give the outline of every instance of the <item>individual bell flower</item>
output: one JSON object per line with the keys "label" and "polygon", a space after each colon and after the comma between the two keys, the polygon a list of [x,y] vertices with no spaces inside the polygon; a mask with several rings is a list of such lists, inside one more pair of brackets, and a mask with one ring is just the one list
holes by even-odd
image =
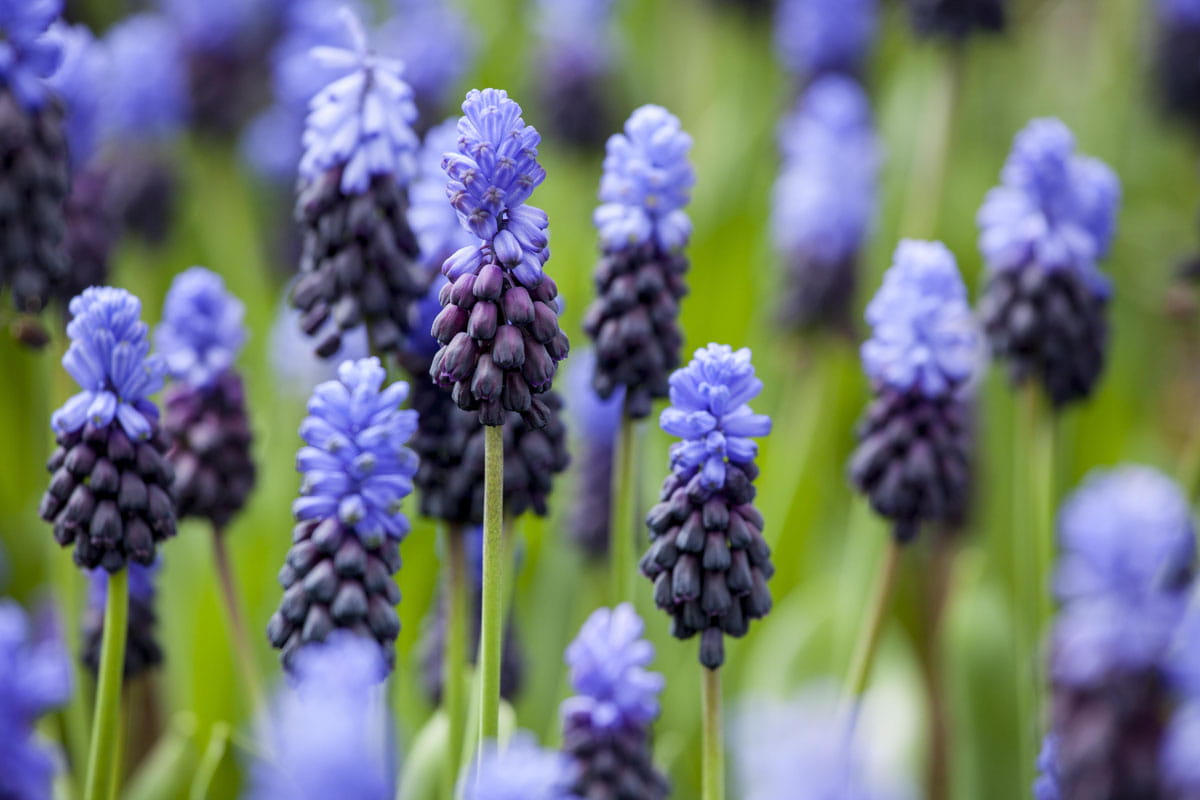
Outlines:
{"label": "individual bell flower", "polygon": [[598,146],[604,142],[604,132],[610,129],[613,115],[605,85],[611,76],[619,47],[613,24],[615,3],[611,0],[537,0],[532,9],[537,37],[536,61],[541,105],[548,114],[551,134],[571,145],[582,147]]}
{"label": "individual bell flower", "polygon": [[576,461],[579,465],[568,530],[570,537],[586,556],[595,561],[606,558],[610,548],[612,479],[618,430],[622,416],[623,389],[619,389],[608,399],[600,398],[592,383],[596,360],[594,351],[588,349],[573,358],[567,374],[568,407],[573,428],[579,440],[580,456]]}
{"label": "individual bell flower", "polygon": [[75,544],[74,559],[79,566],[117,571],[131,561],[146,565],[153,563],[159,542],[174,535],[176,519],[172,496],[173,470],[165,455],[168,445],[159,427],[158,410],[148,396],[162,389],[164,369],[162,357],[149,354],[148,326],[140,320],[141,301],[123,289],[93,286],[71,301],[67,333],[71,342],[63,358],[64,367],[83,389],[50,416],[58,445],[46,465],[53,476],[38,511],[43,520],[53,523],[55,540],[62,546]]}
{"label": "individual bell flower", "polygon": [[741,638],[748,630],[750,620],[765,616],[773,604],[766,583],[774,572],[768,545],[762,535],[764,519],[754,506],[757,446],[753,439],[769,434],[771,418],[752,412],[748,404],[762,389],[762,382],[756,377],[748,349],[733,351],[729,346],[712,344],[695,352],[693,361],[670,376],[670,406],[661,413],[660,424],[665,432],[683,439],[670,447],[671,473],[664,482],[658,503],[645,518],[650,531],[650,547],[639,563],[642,573],[654,582],[655,604],[672,616],[672,635],[683,640],[701,633],[700,663],[712,670],[724,662],[724,634]]}
{"label": "individual bell flower", "polygon": [[201,267],[194,267],[177,275],[165,299],[163,318],[155,333],[157,346],[172,380],[164,399],[164,429],[172,445],[168,455],[175,472],[174,493],[180,518],[194,516],[207,519],[220,531],[244,505],[255,484],[256,470],[250,451],[252,438],[242,379],[233,365],[246,337],[243,303],[227,291],[221,277]]}
{"label": "individual bell flower", "polygon": [[609,137],[599,195],[602,202],[592,217],[599,232],[602,254],[594,275],[597,296],[585,314],[584,331],[595,343],[597,366],[593,383],[601,397],[608,398],[620,387],[625,387],[625,414],[635,418],[649,416],[653,400],[667,396],[669,373],[679,365],[683,338],[678,324],[679,302],[687,291],[684,279],[689,264],[682,250],[691,235],[691,223],[684,210],[696,179],[688,157],[692,138],[682,130],[678,119],[661,106],[647,105],[633,111],[622,132]]}
{"label": "individual bell flower", "polygon": [[62,757],[35,734],[37,718],[67,702],[71,691],[71,669],[66,647],[53,624],[32,624],[20,607],[12,600],[2,599],[0,603],[0,797],[16,800],[44,800],[51,797],[53,776],[62,769]]}
{"label": "individual bell flower", "polygon": [[1017,136],[1002,172],[1001,185],[989,191],[978,213],[979,245],[987,266],[988,279],[980,304],[980,313],[994,357],[1007,361],[1013,383],[1039,382],[1056,408],[1089,397],[1103,369],[1107,339],[1106,305],[1111,291],[1109,280],[1097,265],[1110,251],[1121,189],[1116,175],[1103,162],[1076,154],[1074,135],[1057,119],[1034,119]]}
{"label": "individual bell flower", "polygon": [[270,618],[267,634],[273,646],[281,649],[285,667],[294,667],[296,653],[305,644],[326,640],[335,629],[345,629],[376,641],[388,665],[394,661],[393,644],[401,626],[395,608],[401,594],[392,577],[401,565],[398,545],[411,528],[400,501],[411,492],[418,458],[405,444],[417,426],[416,411],[400,409],[409,392],[406,382],[396,382],[384,387],[386,373],[377,358],[342,362],[336,379],[315,388],[299,432],[306,445],[297,454],[297,469],[303,476],[301,495],[293,504],[293,543],[278,576],[284,592],[279,610]]}
{"label": "individual bell flower", "polygon": [[955,522],[963,515],[969,492],[971,439],[968,388],[980,370],[981,341],[953,254],[939,242],[905,240],[900,243],[881,287],[865,311],[872,335],[861,347],[862,366],[872,383],[874,397],[857,429],[858,444],[849,463],[850,480],[866,495],[873,509],[893,523],[895,539],[903,543],[915,537],[922,522]]}
{"label": "individual bell flower", "polygon": [[[163,653],[157,637],[157,615],[155,611],[156,581],[161,562],[157,560],[149,566],[133,563],[129,565],[129,604],[123,674],[125,681],[133,680],[162,663]],[[82,628],[82,650],[81,661],[94,677],[99,673],[108,583],[108,571],[99,568],[88,571],[88,593]]]}
{"label": "individual bell flower", "polygon": [[771,236],[786,268],[780,319],[790,328],[801,329],[823,324],[848,330],[857,277],[859,257],[869,235],[878,202],[878,173],[881,159],[867,94],[854,79],[840,75],[827,75],[816,79],[804,92],[795,111],[783,120],[778,135],[783,161],[773,189],[771,209]]}
{"label": "individual bell flower", "polygon": [[386,675],[387,667],[377,647],[364,639],[339,631],[322,643],[308,646],[297,654],[289,685],[281,688],[259,728],[263,754],[251,766],[245,800],[325,800],[336,796],[362,800],[391,800],[395,795],[392,733],[386,721],[380,718],[377,685]]}
{"label": "individual bell flower", "polygon": [[544,750],[538,746],[532,735],[526,732],[518,732],[503,746],[493,741],[485,743],[482,752],[473,766],[465,771],[459,791],[464,800],[581,800],[580,796],[570,791],[571,767],[569,760],[561,753]]}
{"label": "individual bell flower", "polygon": [[577,769],[573,789],[580,797],[605,797],[617,800],[660,800],[668,795],[670,787],[664,776],[654,768],[648,728],[660,713],[658,697],[666,683],[661,675],[646,670],[655,655],[653,645],[643,637],[644,625],[631,605],[626,603],[611,609],[600,608],[587,619],[577,637],[566,649],[565,657],[570,669],[570,680],[576,694],[562,703],[563,749],[573,760]]}
{"label": "individual bell flower", "polygon": [[795,77],[806,83],[824,74],[833,73],[856,75],[861,72],[864,60],[875,36],[878,25],[877,0],[781,0],[776,8],[774,31],[775,48],[786,69]]}
{"label": "individual bell flower", "polygon": [[1154,4],[1156,23],[1155,70],[1160,98],[1167,112],[1194,127],[1200,124],[1200,3],[1195,0],[1157,0]]}
{"label": "individual bell flower", "polygon": [[353,41],[351,48],[315,47],[311,55],[317,63],[350,71],[321,90],[312,100],[304,135],[296,213],[304,237],[299,278],[293,292],[293,304],[302,311],[301,327],[313,339],[316,353],[326,358],[339,348],[344,332],[365,324],[374,352],[395,353],[414,324],[414,307],[428,285],[417,263],[417,243],[407,220],[407,186],[415,171],[415,152],[419,144],[411,125],[416,113],[411,90],[402,78],[403,64],[369,49],[365,31],[350,11],[341,13]]}
{"label": "individual bell flower", "polygon": [[963,40],[975,33],[1001,33],[1006,25],[1008,0],[906,0],[914,29],[921,36],[943,39],[953,42]]}
{"label": "individual bell flower", "polygon": [[519,413],[528,427],[539,430],[550,422],[551,410],[541,395],[550,390],[558,362],[568,355],[569,343],[558,322],[557,285],[542,270],[549,256],[546,213],[525,203],[546,173],[536,159],[540,135],[521,118],[521,108],[501,89],[470,90],[463,104],[456,152],[446,152],[442,165],[449,179],[446,191],[463,227],[476,237],[476,242],[453,253],[441,269],[450,282],[441,290],[442,309],[431,331],[442,346],[433,359],[429,374],[438,385],[451,391],[454,402],[464,411],[476,412],[481,424],[492,426],[504,425],[509,412]]}

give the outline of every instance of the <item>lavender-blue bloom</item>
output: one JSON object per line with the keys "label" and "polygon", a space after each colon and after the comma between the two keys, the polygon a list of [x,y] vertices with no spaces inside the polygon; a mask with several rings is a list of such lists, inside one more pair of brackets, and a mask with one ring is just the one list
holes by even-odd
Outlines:
{"label": "lavender-blue bloom", "polygon": [[797,77],[806,81],[826,72],[858,73],[877,28],[877,0],[780,0],[776,10],[775,29],[775,45],[784,66]]}
{"label": "lavender-blue bloom", "polygon": [[571,778],[569,760],[561,753],[541,749],[529,733],[519,732],[512,737],[505,746],[499,748],[495,742],[489,742],[473,768],[467,770],[461,789],[464,800],[576,800],[577,796],[567,789]]}
{"label": "lavender-blue bloom", "polygon": [[166,364],[167,372],[173,379],[186,382],[197,388],[210,387],[218,377],[232,366],[246,338],[243,302],[226,290],[223,278],[202,267],[193,267],[176,276],[164,302],[162,321],[155,332],[155,343]]}
{"label": "lavender-blue bloom", "polygon": [[271,27],[288,0],[158,0],[158,5],[164,15],[179,32],[188,50],[211,52],[230,52],[256,41]]}
{"label": "lavender-blue bloom", "polygon": [[611,609],[603,607],[592,613],[564,654],[570,670],[570,681],[577,694],[564,702],[562,712],[563,717],[585,714],[594,730],[605,731],[629,726],[644,728],[660,714],[658,697],[665,684],[663,677],[646,669],[654,658],[654,646],[643,637],[644,624],[631,605],[626,603]]}
{"label": "lavender-blue bloom", "polygon": [[614,46],[611,28],[615,0],[536,0],[534,11],[534,23],[543,53],[544,62],[575,73],[596,76],[608,69],[614,54]]}
{"label": "lavender-blue bloom", "polygon": [[72,342],[63,358],[63,365],[83,390],[68,400],[51,418],[51,428],[60,435],[80,430],[86,424],[103,427],[116,420],[130,437],[136,440],[149,437],[159,414],[148,398],[162,388],[165,368],[162,357],[149,354],[148,326],[140,320],[141,305],[138,299],[124,290],[110,287],[92,287],[70,302],[72,318],[66,329]]}
{"label": "lavender-blue bloom", "polygon": [[1162,746],[1161,765],[1168,785],[1182,796],[1190,797],[1200,793],[1200,607],[1195,604],[1197,597],[1193,596],[1191,605],[1175,633],[1173,643],[1166,660],[1166,673],[1178,702],[1171,715]]}
{"label": "lavender-blue bloom", "polygon": [[691,137],[681,129],[679,119],[660,106],[646,105],[636,110],[625,124],[624,133],[614,134],[608,141],[599,195],[602,204],[595,210],[594,219],[605,249],[627,248],[651,241],[666,251],[673,251],[685,245],[691,234],[691,223],[683,209],[689,200],[696,175],[687,157],[692,143]]}
{"label": "lavender-blue bloom", "polygon": [[105,109],[106,135],[120,142],[156,142],[171,138],[181,130],[187,115],[187,80],[180,39],[174,27],[161,15],[142,13],[128,18],[110,29],[104,39],[110,67],[109,81],[105,89]]}
{"label": "lavender-blue bloom", "polygon": [[58,67],[48,80],[50,86],[63,102],[65,130],[68,143],[68,152],[72,167],[77,171],[89,163],[98,146],[103,110],[101,88],[108,82],[106,50],[95,38],[86,26],[57,23],[50,30],[50,35],[60,43],[63,56]]}
{"label": "lavender-blue bloom", "polygon": [[51,23],[60,15],[62,0],[7,0],[0,4],[0,84],[12,92],[27,111],[40,110],[48,95],[45,81],[57,67],[61,58],[61,46],[54,36],[48,34]]}
{"label": "lavender-blue bloom", "polygon": [[307,398],[316,384],[336,378],[337,368],[343,361],[365,358],[371,354],[365,329],[362,325],[341,335],[341,348],[325,360],[314,354],[310,342],[300,329],[301,313],[287,302],[290,288],[278,305],[269,334],[268,348],[273,376],[288,393]]}
{"label": "lavender-blue bloom", "polygon": [[725,484],[727,463],[744,464],[754,461],[759,447],[751,438],[766,436],[771,430],[771,420],[767,415],[753,413],[748,404],[763,388],[762,381],[756,377],[749,349],[743,348],[735,352],[729,345],[710,344],[705,348],[698,349],[689,365],[674,372],[670,379],[670,405],[660,415],[660,425],[665,432],[685,440],[671,445],[671,468],[683,481],[700,472],[702,485],[710,489],[721,489]]}
{"label": "lavender-blue bloom", "polygon": [[1200,0],[1157,0],[1156,11],[1160,19],[1177,24],[1188,24],[1200,26]]}
{"label": "lavender-blue bloom", "polygon": [[872,329],[872,336],[862,345],[861,354],[865,370],[872,380],[901,392],[916,391],[928,397],[946,396],[970,381],[979,368],[980,339],[953,254],[940,242],[903,240],[895,251],[893,264],[885,274],[882,286],[867,307],[865,316]]}
{"label": "lavender-blue bloom", "polygon": [[66,649],[56,630],[37,629],[30,624],[21,608],[12,600],[0,600],[0,797],[16,800],[46,800],[52,796],[51,781],[60,766],[58,755],[35,737],[34,725],[38,717],[66,702],[71,690],[71,671]]}
{"label": "lavender-blue bloom", "polygon": [[1033,785],[1033,794],[1034,800],[1061,800],[1061,793],[1058,786],[1057,747],[1057,738],[1051,733],[1044,738],[1037,760],[1037,767],[1039,774]]}
{"label": "lavender-blue bloom", "polygon": [[365,800],[390,800],[394,795],[391,733],[377,703],[376,686],[387,671],[377,648],[365,640],[348,634],[336,634],[325,644],[307,646],[296,655],[293,685],[281,689],[261,729],[267,756],[256,761],[251,771],[250,786],[244,797],[250,800],[326,800],[337,796]]}

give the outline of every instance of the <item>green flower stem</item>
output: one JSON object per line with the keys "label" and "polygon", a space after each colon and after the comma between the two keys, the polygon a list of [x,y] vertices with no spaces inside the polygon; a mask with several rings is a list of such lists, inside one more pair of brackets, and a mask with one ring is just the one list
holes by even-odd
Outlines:
{"label": "green flower stem", "polygon": [[964,68],[963,47],[957,46],[950,49],[936,66],[935,82],[929,90],[923,128],[928,133],[920,137],[910,166],[905,207],[902,217],[901,234],[914,237],[934,237],[936,233],[955,111],[961,91]]}
{"label": "green flower stem", "polygon": [[102,800],[108,797],[117,746],[128,616],[128,569],[122,569],[109,575],[99,669],[99,679],[96,697],[84,796],[85,800]]}
{"label": "green flower stem", "polygon": [[481,749],[486,740],[497,738],[499,726],[500,674],[503,627],[504,547],[503,534],[503,428],[499,426],[485,426],[485,477],[481,630],[478,662],[480,674],[480,722],[477,749]]}
{"label": "green flower stem", "polygon": [[246,690],[256,711],[262,709],[264,701],[263,690],[244,620],[244,616],[237,589],[223,529],[213,525],[212,537],[215,568],[218,578],[223,603],[229,623],[233,648]]}
{"label": "green flower stem", "polygon": [[702,800],[725,800],[725,777],[720,670],[703,668],[703,745],[702,776]]}
{"label": "green flower stem", "polygon": [[863,622],[860,627],[846,683],[846,703],[857,703],[867,684],[872,664],[896,580],[902,546],[889,534],[887,551],[876,574],[872,593]]}
{"label": "green flower stem", "polygon": [[636,484],[635,480],[637,440],[634,420],[623,416],[616,446],[612,476],[610,555],[612,606],[633,599],[633,580],[636,563],[633,548],[636,520]]}
{"label": "green flower stem", "polygon": [[447,562],[445,577],[444,599],[447,614],[445,643],[443,655],[443,706],[448,722],[447,752],[444,767],[443,796],[449,800],[453,797],[459,771],[466,723],[465,700],[466,624],[467,608],[465,543],[463,529],[458,525],[450,525],[445,531]]}

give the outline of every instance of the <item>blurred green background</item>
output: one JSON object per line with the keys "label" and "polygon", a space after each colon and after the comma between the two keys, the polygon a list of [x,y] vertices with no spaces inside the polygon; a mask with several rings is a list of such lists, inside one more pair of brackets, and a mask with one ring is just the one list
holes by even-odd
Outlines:
{"label": "blurred green background", "polygon": [[[880,214],[862,264],[860,309],[903,235],[942,239],[955,253],[974,297],[981,285],[974,213],[998,174],[1014,133],[1032,116],[1058,115],[1077,133],[1080,149],[1111,164],[1124,184],[1116,245],[1105,266],[1114,279],[1111,360],[1095,398],[1060,420],[1053,492],[1059,497],[1095,466],[1138,460],[1177,474],[1196,426],[1194,315],[1166,314],[1168,296],[1189,298],[1172,280],[1173,265],[1196,244],[1196,211],[1200,203],[1195,140],[1160,120],[1150,91],[1151,3],[1138,0],[1025,0],[1016,4],[1009,34],[970,40],[963,53],[914,40],[900,4],[885,2],[882,30],[866,76],[885,150]],[[775,417],[776,429],[762,445],[759,499],[778,571],[771,583],[776,608],[729,649],[724,685],[730,707],[751,693],[786,694],[815,677],[843,675],[887,531],[848,486],[844,468],[869,391],[857,363],[856,342],[819,338],[794,340],[774,324],[781,270],[768,236],[770,188],[778,166],[774,127],[796,92],[772,55],[770,16],[694,0],[629,0],[618,3],[623,54],[614,92],[621,116],[644,102],[659,102],[678,115],[695,140],[691,293],[682,306],[688,351],[711,341],[751,347],[766,389],[754,407]],[[865,732],[873,747],[894,755],[920,786],[927,738],[923,662],[941,665],[949,697],[952,798],[1027,797],[1038,735],[1019,736],[1017,691],[1031,692],[1037,654],[1022,656],[1017,631],[1033,621],[1014,613],[1014,590],[1030,579],[1032,564],[1013,550],[1036,512],[1012,476],[1025,476],[1034,442],[1018,435],[1019,400],[995,368],[979,387],[977,505],[970,523],[955,542],[944,638],[931,657],[922,599],[938,567],[927,536],[904,555],[900,589],[872,681],[877,725]],[[175,233],[161,249],[125,242],[116,256],[114,281],[142,297],[147,321],[155,321],[172,276],[194,263],[212,268],[246,302],[251,338],[243,359],[261,480],[249,506],[228,532],[260,669],[275,683],[280,667],[262,632],[281,595],[275,577],[291,538],[290,504],[299,486],[292,464],[305,400],[277,377],[269,355],[270,332],[290,265],[270,263],[281,217],[268,187],[255,184],[229,144],[195,137],[179,145],[182,191]],[[50,448],[49,414],[73,390],[56,361],[62,339],[38,354],[1,337],[0,426],[8,458],[0,472],[0,538],[10,566],[5,592],[27,602],[52,595],[74,637],[84,582],[36,514]],[[230,724],[248,734],[252,715],[237,678],[213,568],[208,530],[189,522],[165,548],[158,607],[166,662],[157,680],[165,715],[190,713],[195,728],[181,746],[189,770]],[[557,704],[568,694],[561,652],[589,611],[606,602],[606,577],[575,553],[565,530],[574,472],[558,479],[550,517],[517,522],[525,550],[516,593],[517,625],[527,658],[526,689],[515,707],[520,725],[557,744]],[[571,151],[547,140],[541,150],[548,177],[532,199],[550,215],[554,255],[548,266],[567,301],[563,323],[576,347],[584,345],[580,319],[590,298],[596,243],[591,221],[603,153]],[[653,609],[649,581],[637,580],[637,600],[668,683],[656,732],[656,754],[680,798],[698,797],[700,684],[695,643],[671,640],[666,616]],[[435,528],[422,519],[402,546],[402,630],[391,692],[403,752],[433,712],[420,693],[416,646],[440,576]],[[519,101],[534,98],[528,4],[509,0],[468,0],[471,17],[482,37],[481,56],[462,87],[503,86]],[[648,503],[666,470],[668,437],[647,423],[642,496]],[[953,69],[958,88],[945,150],[938,149],[939,105]],[[234,746],[211,787],[212,797],[233,796],[241,762]],[[76,718],[88,707],[91,681],[79,672]],[[526,121],[537,126],[544,111],[525,101]]]}

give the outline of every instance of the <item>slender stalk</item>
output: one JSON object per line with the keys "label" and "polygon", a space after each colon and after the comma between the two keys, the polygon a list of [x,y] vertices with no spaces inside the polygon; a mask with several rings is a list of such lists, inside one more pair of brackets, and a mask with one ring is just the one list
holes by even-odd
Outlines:
{"label": "slender stalk", "polygon": [[963,68],[962,47],[954,47],[944,54],[933,85],[928,92],[924,127],[910,169],[901,234],[916,237],[930,237],[936,234],[937,220],[940,212],[944,177],[955,110],[960,93]]}
{"label": "slender stalk", "polygon": [[635,556],[633,550],[636,520],[636,485],[635,481],[637,440],[634,420],[623,416],[619,431],[612,475],[612,501],[610,548],[610,558],[612,605],[633,600],[633,581],[635,566]]}
{"label": "slender stalk", "polygon": [[1029,445],[1032,449],[1032,467],[1029,471],[1032,487],[1031,497],[1034,517],[1032,526],[1034,563],[1036,568],[1035,605],[1037,612],[1035,633],[1040,636],[1042,626],[1048,622],[1053,611],[1049,586],[1049,574],[1054,551],[1054,512],[1056,472],[1055,458],[1056,421],[1052,412],[1047,414],[1036,391],[1030,385],[1026,395],[1027,430],[1030,436]]}
{"label": "slender stalk", "polygon": [[942,658],[942,639],[953,565],[956,554],[952,531],[937,528],[930,538],[930,563],[926,571],[927,580],[923,582],[925,628],[921,643],[921,659],[926,682],[929,734],[926,769],[929,800],[947,800],[950,796],[950,756],[951,744],[946,681]]}
{"label": "slender stalk", "polygon": [[447,800],[452,799],[459,771],[465,733],[465,672],[466,650],[467,583],[464,533],[460,525],[449,525],[446,531],[447,568],[445,572],[444,599],[446,610],[446,635],[443,653],[442,694],[443,706],[448,722],[448,737],[444,771],[443,794]]}
{"label": "slender stalk", "polygon": [[497,738],[499,723],[500,674],[503,626],[504,551],[503,530],[503,429],[499,426],[486,426],[485,431],[485,476],[482,596],[480,646],[478,662],[480,674],[480,719],[478,748],[482,748],[485,741]]}
{"label": "slender stalk", "polygon": [[122,569],[109,575],[100,658],[99,674],[84,796],[85,800],[104,800],[108,795],[117,743],[127,629],[128,605],[128,569]]}
{"label": "slender stalk", "polygon": [[902,546],[890,535],[887,552],[876,573],[872,594],[857,639],[846,683],[846,702],[856,703],[866,687],[872,662],[876,651],[890,599],[895,583]]}
{"label": "slender stalk", "polygon": [[725,800],[725,779],[720,670],[704,668],[703,673],[703,725],[702,800]]}
{"label": "slender stalk", "polygon": [[117,719],[116,743],[110,779],[108,797],[117,799],[120,795],[120,790],[124,775],[124,766],[127,756],[128,742],[132,712],[130,694],[125,692],[121,700],[121,707]]}
{"label": "slender stalk", "polygon": [[212,537],[215,567],[219,581],[223,603],[230,626],[230,632],[236,657],[246,689],[256,710],[262,708],[263,700],[263,692],[247,632],[223,529],[213,526]]}

